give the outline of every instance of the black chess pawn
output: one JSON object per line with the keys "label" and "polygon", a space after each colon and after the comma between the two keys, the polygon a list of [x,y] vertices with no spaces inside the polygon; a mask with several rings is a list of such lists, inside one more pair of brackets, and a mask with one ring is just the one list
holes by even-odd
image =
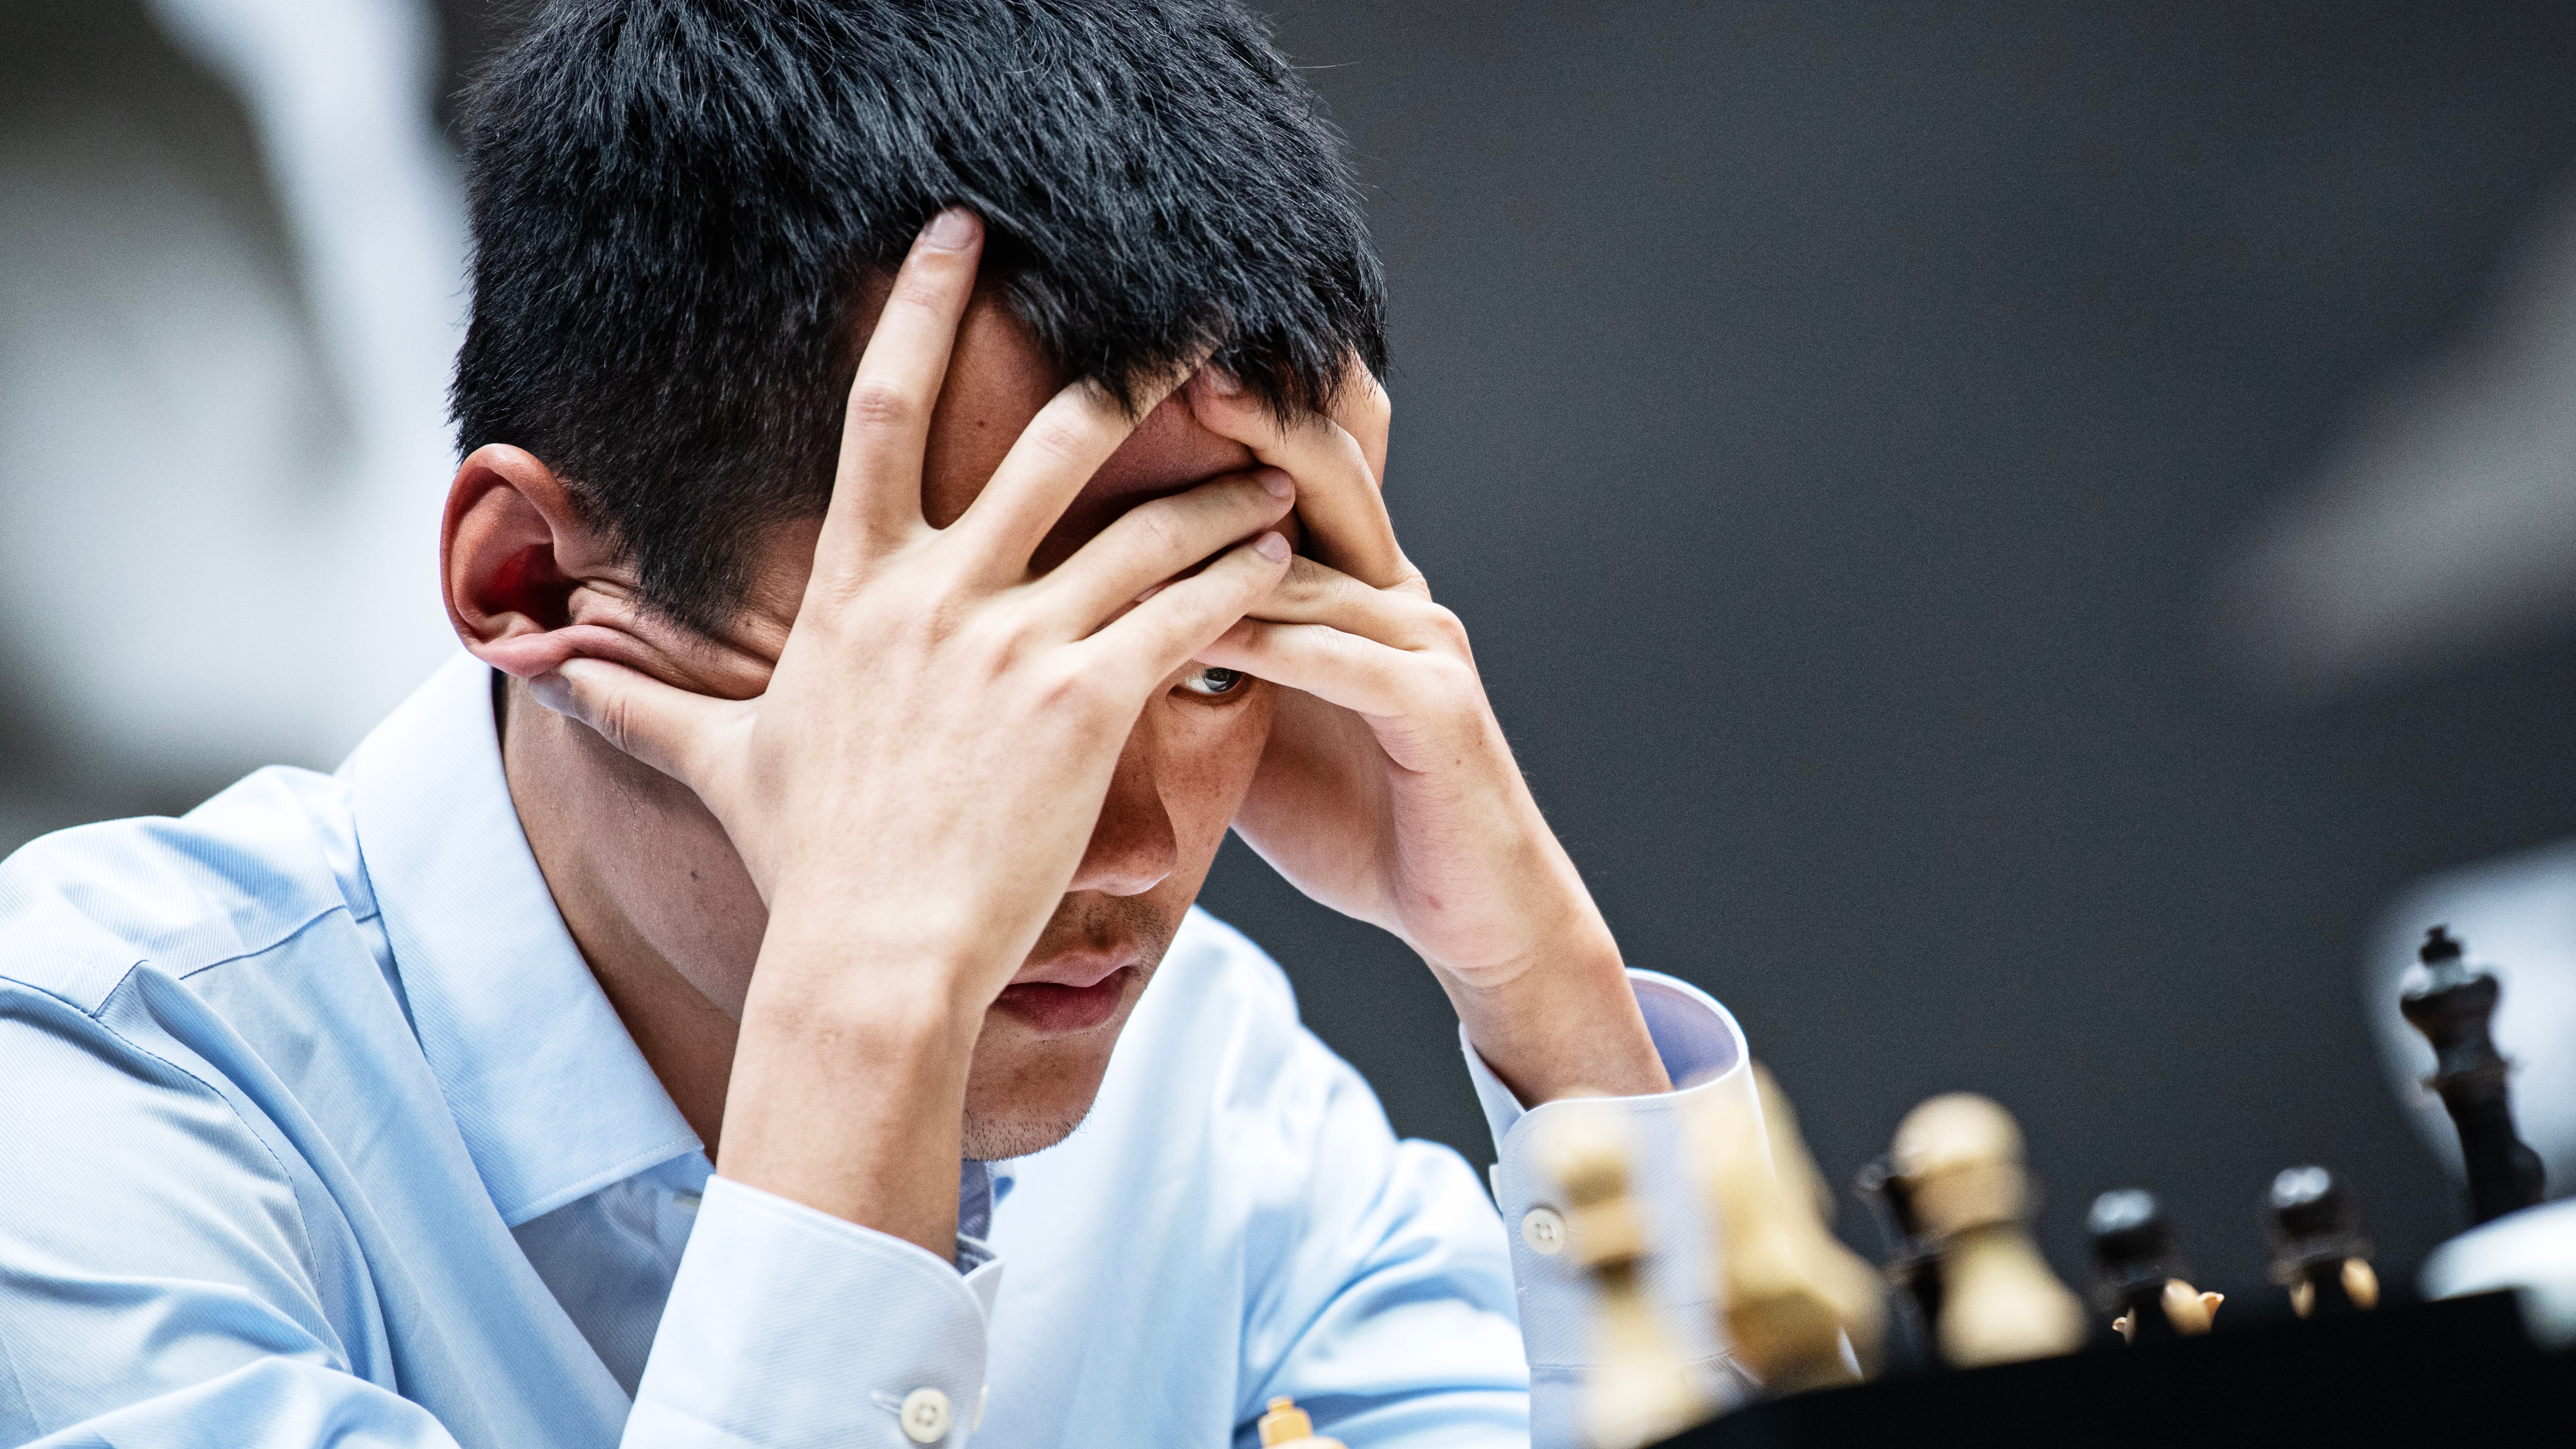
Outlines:
{"label": "black chess pawn", "polygon": [[1862,1168],[1854,1183],[1879,1225],[1889,1249],[1883,1268],[1899,1307],[1891,1335],[1890,1366],[1901,1371],[1929,1372],[1942,1367],[1934,1339],[1943,1301],[1936,1247],[1927,1242],[1906,1181],[1895,1174],[1889,1157],[1882,1155]]}
{"label": "black chess pawn", "polygon": [[2426,984],[2401,996],[2401,1013],[2436,1049],[2436,1070],[2425,1082],[2439,1093],[2461,1139],[2473,1223],[2481,1224],[2543,1200],[2544,1174],[2539,1156],[2516,1135],[2507,1083],[2509,1065],[2493,1044],[2490,1025],[2500,996],[2495,976],[2465,967],[2462,946],[2439,924],[2429,930],[2418,956],[2427,973]]}
{"label": "black chess pawn", "polygon": [[2342,1182],[2322,1166],[2298,1166],[2284,1170],[2275,1177],[2269,1196],[2272,1237],[2275,1245],[2274,1280],[2289,1289],[2294,1309],[2301,1318],[2335,1316],[2373,1307],[2378,1302],[2379,1284],[2368,1259],[2369,1244],[2357,1231],[2355,1216]]}
{"label": "black chess pawn", "polygon": [[2170,1225],[2154,1195],[2140,1189],[2124,1189],[2104,1193],[2093,1202],[2086,1218],[2096,1261],[2098,1290],[2104,1305],[2119,1311],[2112,1327],[2132,1344],[2207,1332],[2222,1295],[2200,1292],[2179,1277]]}

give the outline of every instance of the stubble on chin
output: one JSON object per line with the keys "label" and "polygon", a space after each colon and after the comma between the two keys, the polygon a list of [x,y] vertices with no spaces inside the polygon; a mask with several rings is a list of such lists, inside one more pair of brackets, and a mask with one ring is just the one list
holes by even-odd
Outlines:
{"label": "stubble on chin", "polygon": [[1094,897],[1079,902],[1069,897],[1041,939],[1040,953],[1066,949],[1077,942],[1097,949],[1123,939],[1137,944],[1133,998],[1119,1017],[1098,1030],[1109,1039],[1100,1044],[1100,1064],[1078,1102],[1066,1101],[1062,1092],[1044,1094],[1053,1100],[999,1103],[980,1111],[971,1096],[962,1124],[963,1157],[988,1162],[1027,1156],[1061,1143],[1082,1125],[1093,1107],[1109,1053],[1166,955],[1180,918],[1144,898]]}
{"label": "stubble on chin", "polygon": [[988,1118],[969,1113],[963,1121],[963,1156],[969,1160],[992,1162],[1028,1156],[1054,1146],[1069,1137],[1087,1117],[1090,1104],[1086,1101],[1081,1112],[1066,1116],[1047,1118],[1004,1116]]}

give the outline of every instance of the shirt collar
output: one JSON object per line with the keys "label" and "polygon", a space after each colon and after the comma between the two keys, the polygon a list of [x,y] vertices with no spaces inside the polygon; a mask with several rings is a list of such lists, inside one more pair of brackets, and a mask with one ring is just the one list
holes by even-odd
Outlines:
{"label": "shirt collar", "polygon": [[360,849],[420,1042],[475,1165],[504,1221],[512,1227],[701,1145],[639,1052],[572,941],[525,840],[502,769],[489,667],[460,652],[365,739],[342,768],[353,798]]}

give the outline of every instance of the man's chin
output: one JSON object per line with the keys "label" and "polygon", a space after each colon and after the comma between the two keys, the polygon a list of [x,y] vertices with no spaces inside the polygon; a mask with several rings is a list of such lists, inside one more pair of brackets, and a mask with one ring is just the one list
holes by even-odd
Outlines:
{"label": "man's chin", "polygon": [[963,1120],[963,1156],[969,1160],[994,1161],[1028,1156],[1060,1143],[1078,1128],[1087,1115],[1092,1102],[1085,1100],[1078,1109],[1062,1115],[1045,1113],[982,1115],[971,1113]]}

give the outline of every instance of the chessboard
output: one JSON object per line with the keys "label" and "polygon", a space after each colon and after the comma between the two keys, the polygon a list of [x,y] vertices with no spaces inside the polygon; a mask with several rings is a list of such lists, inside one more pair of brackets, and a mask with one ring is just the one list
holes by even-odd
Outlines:
{"label": "chessboard", "polygon": [[[2545,1170],[2513,1125],[2509,1067],[2488,1030],[2501,990],[2496,974],[2467,966],[2460,943],[2436,925],[2421,947],[2422,976],[2399,1003],[2436,1054],[2430,1078],[2461,1135],[2471,1230],[2444,1247],[2421,1281],[2444,1297],[2412,1303],[2386,1292],[2356,1205],[2340,1175],[2314,1162],[2282,1169],[2262,1199],[2275,1251],[2270,1275],[2295,1319],[2268,1323],[2248,1304],[2221,1321],[2222,1296],[2186,1281],[2176,1227],[2152,1192],[2128,1187],[2100,1193],[2085,1215],[2093,1268],[2090,1295],[2073,1292],[2042,1255],[2030,1229],[2039,1195],[2018,1124],[2001,1104],[1973,1093],[1949,1092],[1919,1103],[1898,1123],[1889,1151],[1861,1170],[1853,1185],[1877,1218],[1888,1255],[1875,1269],[1829,1231],[1835,1197],[1800,1136],[1785,1092],[1755,1063],[1735,1091],[1699,1093],[1681,1127],[1706,1222],[1723,1369],[1697,1357],[1644,1291],[1660,1249],[1637,1202],[1625,1119],[1575,1097],[1552,1107],[1534,1141],[1536,1162],[1556,1188],[1567,1252],[1592,1281],[1593,1352],[1573,1428],[1588,1449],[1702,1449],[1938,1443],[2111,1446],[2575,1443],[2576,1355],[2557,1296],[2576,1264],[2565,1207],[2545,1207]],[[2553,1347],[2536,1344],[2515,1296],[2472,1289],[2527,1284]]]}
{"label": "chessboard", "polygon": [[2576,1443],[2576,1349],[2547,1352],[2533,1345],[2512,1294],[2494,1293],[2437,1301],[2383,1305],[2374,1311],[2308,1322],[2289,1321],[2131,1346],[2115,1340],[2073,1355],[1986,1367],[1898,1376],[1759,1402],[1665,1441],[1669,1449],[1799,1449],[1920,1443],[2137,1449],[2275,1449],[2311,1445]]}

